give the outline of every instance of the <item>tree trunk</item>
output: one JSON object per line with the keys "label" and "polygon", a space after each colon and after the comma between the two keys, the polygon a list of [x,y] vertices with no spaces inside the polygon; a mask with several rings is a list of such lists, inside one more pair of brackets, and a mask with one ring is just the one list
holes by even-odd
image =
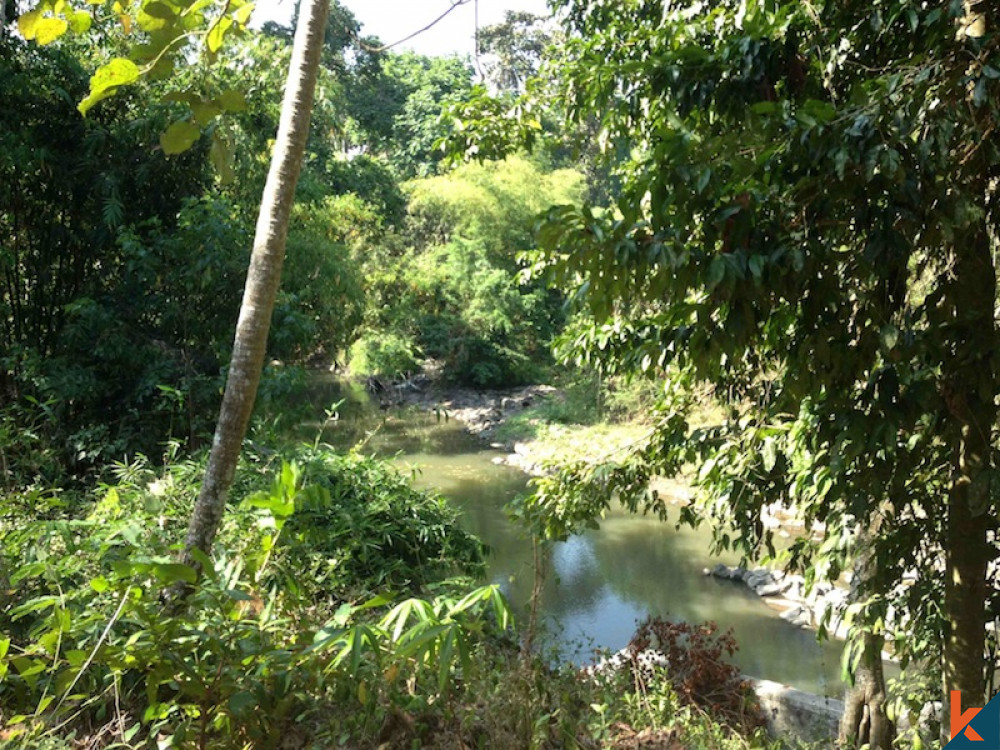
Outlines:
{"label": "tree trunk", "polygon": [[[895,727],[884,709],[887,697],[882,661],[883,636],[864,626],[862,656],[856,671],[854,684],[845,690],[845,710],[839,727],[838,746],[845,748],[868,747],[872,750],[890,750],[895,734]],[[884,503],[873,515],[869,529],[860,535],[857,546],[858,552],[855,562],[851,598],[862,599],[878,589],[878,563],[871,541],[879,536],[886,515],[892,512],[892,503]]]}
{"label": "tree trunk", "polygon": [[886,693],[881,654],[883,637],[867,631],[863,636],[864,642],[864,651],[856,673],[854,685],[847,690],[845,696],[845,711],[842,717],[839,731],[838,746],[846,748],[868,747],[872,750],[890,750],[895,732],[894,727],[885,710]]}
{"label": "tree trunk", "polygon": [[208,554],[224,513],[227,498],[256,396],[265,356],[270,321],[280,280],[290,215],[307,139],[329,4],[329,0],[302,0],[276,141],[259,213],[252,255],[239,317],[228,377],[204,481],[192,514],[185,544],[184,561],[197,569],[201,568],[191,554],[196,549]]}
{"label": "tree trunk", "polygon": [[946,707],[952,690],[961,691],[963,706],[984,706],[985,605],[987,596],[986,569],[993,552],[986,538],[991,506],[991,434],[997,416],[994,398],[996,384],[991,363],[996,344],[995,320],[996,282],[986,222],[969,233],[964,244],[956,249],[953,271],[955,277],[950,294],[952,357],[946,359],[941,390],[956,425],[956,434],[951,487],[948,499],[944,611],[946,619],[943,674]]}

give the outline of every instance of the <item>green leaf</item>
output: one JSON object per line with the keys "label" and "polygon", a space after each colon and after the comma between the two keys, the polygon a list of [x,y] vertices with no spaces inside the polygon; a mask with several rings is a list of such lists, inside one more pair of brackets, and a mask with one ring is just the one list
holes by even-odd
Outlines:
{"label": "green leaf", "polygon": [[52,595],[33,598],[23,604],[10,610],[9,613],[11,620],[16,620],[29,614],[43,609],[47,609],[56,606],[59,601],[59,597]]}
{"label": "green leaf", "polygon": [[11,641],[10,637],[5,639],[0,640],[0,659],[5,658],[8,652]]}
{"label": "green leaf", "polygon": [[70,649],[65,652],[64,656],[69,664],[73,667],[78,668],[82,666],[88,656],[88,652],[80,649]]}
{"label": "green leaf", "polygon": [[198,96],[188,91],[171,91],[161,97],[161,102],[175,102],[191,104],[196,101],[198,101]]}
{"label": "green leaf", "polygon": [[765,471],[770,472],[774,469],[777,459],[777,448],[774,440],[769,438],[764,441],[762,453],[763,465]]}
{"label": "green leaf", "polygon": [[147,562],[127,560],[117,560],[112,563],[112,567],[116,575],[120,578],[127,578],[136,575],[146,575],[151,569],[151,564]]}
{"label": "green leaf", "polygon": [[353,607],[353,611],[361,611],[384,606],[391,603],[393,600],[393,595],[386,593],[382,594],[379,594],[359,605]]}
{"label": "green leaf", "polygon": [[153,2],[147,3],[142,7],[142,11],[146,14],[154,18],[165,20],[171,20],[176,16],[176,12],[172,6],[167,3],[157,0]]}
{"label": "green leaf", "polygon": [[140,77],[141,72],[137,65],[130,60],[123,58],[115,58],[97,70],[90,80],[90,94],[78,105],[78,109],[84,116],[94,104],[111,95],[121,86],[133,83]]}
{"label": "green leaf", "polygon": [[190,148],[197,141],[201,134],[200,127],[189,121],[183,120],[172,123],[160,137],[160,144],[165,154],[174,155],[182,153]]}
{"label": "green leaf", "polygon": [[35,41],[42,46],[48,45],[60,37],[68,30],[69,26],[68,22],[62,18],[43,18],[36,23],[33,30]]}
{"label": "green leaf", "polygon": [[192,584],[197,582],[197,574],[195,570],[189,566],[181,563],[155,563],[152,567],[153,574],[163,583],[173,583],[179,581],[184,581]]}
{"label": "green leaf", "polygon": [[238,717],[244,717],[249,715],[250,711],[256,707],[257,701],[255,697],[248,691],[241,691],[234,694],[229,698],[228,705],[231,714]]}
{"label": "green leaf", "polygon": [[18,568],[10,577],[10,583],[15,586],[23,580],[40,576],[44,574],[46,570],[46,564],[43,562],[32,562],[24,565]]}
{"label": "green leaf", "polygon": [[193,559],[201,568],[202,572],[212,580],[217,580],[217,575],[214,564],[210,557],[200,549],[194,548],[190,552]]}
{"label": "green leaf", "polygon": [[[164,37],[173,36],[180,33],[176,26],[176,20],[171,16],[165,17],[152,15],[146,12],[146,7],[142,7],[135,18],[139,28],[144,31],[154,35],[157,40]],[[155,42],[148,46],[152,54],[147,55],[142,59],[151,59],[164,48],[164,44]]]}
{"label": "green leaf", "polygon": [[246,99],[243,93],[237,90],[226,90],[217,97],[216,101],[223,109],[229,112],[241,112],[246,111],[247,107]]}
{"label": "green leaf", "polygon": [[199,101],[191,104],[191,108],[196,123],[201,127],[205,127],[211,123],[223,110],[212,102]]}
{"label": "green leaf", "polygon": [[777,103],[772,101],[761,101],[751,105],[750,110],[756,114],[769,114],[777,111],[778,107]]}
{"label": "green leaf", "polygon": [[92,16],[87,12],[82,10],[74,12],[70,15],[68,20],[70,29],[76,34],[81,34],[85,33],[91,28],[92,22]]}
{"label": "green leaf", "polygon": [[235,22],[244,26],[248,23],[255,7],[255,3],[248,3],[241,7],[234,12],[232,16]]}
{"label": "green leaf", "polygon": [[108,580],[103,576],[99,576],[90,580],[89,584],[94,591],[98,593],[102,593],[108,590],[110,587]]}
{"label": "green leaf", "polygon": [[725,275],[726,265],[724,258],[720,256],[716,256],[712,260],[709,266],[706,284],[707,291],[712,291],[723,279]]}
{"label": "green leaf", "polygon": [[454,658],[454,654],[456,634],[455,626],[453,624],[448,630],[441,644],[438,659],[439,664],[438,683],[439,692],[444,693],[448,686],[451,669]]}
{"label": "green leaf", "polygon": [[222,17],[212,26],[207,35],[206,42],[209,52],[215,54],[222,46],[225,34],[233,24],[233,19]]}
{"label": "green leaf", "polygon": [[819,100],[811,99],[805,101],[802,107],[802,111],[812,118],[821,123],[829,122],[836,114],[836,108],[830,103]]}
{"label": "green leaf", "polygon": [[705,168],[699,174],[696,185],[696,189],[698,193],[703,193],[711,178],[712,172],[711,168]]}
{"label": "green leaf", "polygon": [[265,492],[259,492],[243,500],[243,504],[252,507],[260,508],[268,511],[276,517],[285,518],[294,514],[295,506],[294,501],[286,501],[281,497]]}
{"label": "green leaf", "polygon": [[899,336],[899,331],[897,327],[891,324],[885,324],[880,329],[880,336],[884,347],[888,350],[892,350],[897,344]]}

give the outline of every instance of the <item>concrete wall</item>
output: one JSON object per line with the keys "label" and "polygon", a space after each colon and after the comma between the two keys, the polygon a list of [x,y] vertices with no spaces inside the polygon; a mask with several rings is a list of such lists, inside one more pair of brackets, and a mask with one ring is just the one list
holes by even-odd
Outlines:
{"label": "concrete wall", "polygon": [[839,722],[844,710],[844,703],[837,699],[823,697],[801,691],[786,685],[771,681],[747,677],[752,684],[768,721],[768,731],[772,736],[782,739],[797,739],[808,742],[820,742],[831,745],[837,736]]}

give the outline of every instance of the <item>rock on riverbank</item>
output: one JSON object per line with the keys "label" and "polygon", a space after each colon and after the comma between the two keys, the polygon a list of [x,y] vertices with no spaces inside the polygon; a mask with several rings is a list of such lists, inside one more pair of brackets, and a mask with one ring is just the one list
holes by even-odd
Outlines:
{"label": "rock on riverbank", "polygon": [[540,399],[557,392],[553,386],[541,384],[501,390],[475,390],[461,387],[447,388],[435,385],[420,389],[413,388],[401,390],[396,395],[395,405],[414,406],[425,410],[441,412],[461,422],[469,432],[488,442],[492,439],[492,432],[509,417],[537,403]]}
{"label": "rock on riverbank", "polygon": [[807,593],[804,578],[799,575],[764,568],[748,569],[736,566],[727,566],[720,563],[713,568],[704,570],[705,575],[744,584],[774,608],[779,610],[783,619],[797,626],[805,628],[817,627],[825,621],[830,632],[844,639],[847,634],[843,621],[843,614],[847,604],[848,592],[825,582],[817,582]]}
{"label": "rock on riverbank", "polygon": [[535,456],[529,444],[520,442],[500,443],[495,441],[495,432],[508,418],[558,393],[558,389],[545,383],[506,389],[476,389],[442,384],[433,371],[392,382],[369,379],[367,390],[377,397],[382,408],[397,407],[412,407],[441,414],[461,422],[467,431],[492,447],[507,453],[497,461],[512,466],[532,475],[539,475],[545,471],[541,459]]}

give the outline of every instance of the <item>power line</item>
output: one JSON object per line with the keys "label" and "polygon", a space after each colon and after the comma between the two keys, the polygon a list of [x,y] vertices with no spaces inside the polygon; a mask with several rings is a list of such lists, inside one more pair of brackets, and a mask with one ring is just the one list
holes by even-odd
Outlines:
{"label": "power line", "polygon": [[431,29],[458,7],[468,4],[471,0],[452,0],[450,7],[443,13],[425,26],[403,38],[390,44],[379,47],[370,47],[358,39],[359,44],[367,51],[376,53],[385,51],[404,43]]}

